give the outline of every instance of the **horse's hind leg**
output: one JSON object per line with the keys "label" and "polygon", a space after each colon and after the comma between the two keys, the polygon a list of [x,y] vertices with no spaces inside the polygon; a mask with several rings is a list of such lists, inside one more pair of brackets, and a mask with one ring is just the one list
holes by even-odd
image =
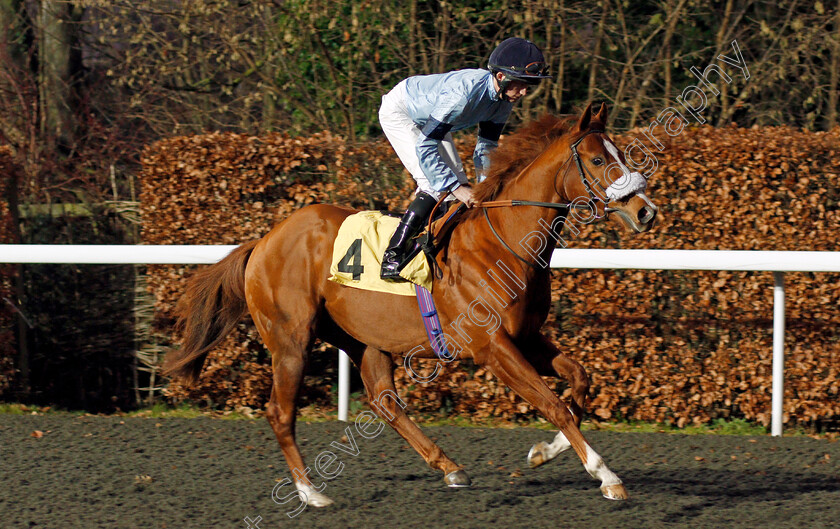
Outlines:
{"label": "horse's hind leg", "polygon": [[352,358],[360,368],[362,378],[368,394],[372,409],[381,417],[421,455],[430,467],[444,472],[444,481],[451,487],[464,487],[470,485],[470,480],[466,473],[453,461],[430,439],[422,431],[404,412],[405,403],[397,395],[393,379],[394,365],[390,355],[368,346],[361,358]]}
{"label": "horse's hind leg", "polygon": [[272,354],[272,389],[270,399],[266,409],[266,416],[274,432],[292,474],[301,501],[315,507],[324,507],[334,502],[321,492],[326,485],[314,486],[309,477],[309,473],[295,439],[296,409],[296,400],[303,377],[307,353],[313,341],[311,330],[304,328],[287,334],[278,327],[272,330],[271,320],[258,311],[252,311],[253,318],[264,342]]}
{"label": "horse's hind leg", "polygon": [[[559,378],[564,379],[568,382],[571,390],[571,400],[567,405],[574,418],[576,426],[580,426],[589,389],[589,378],[583,366],[563,353],[546,337],[540,334],[538,340],[531,342],[523,352],[541,376],[551,376],[556,374]],[[527,460],[530,467],[534,468],[552,460],[572,446],[560,430],[551,443],[541,441],[532,446],[528,454]]]}

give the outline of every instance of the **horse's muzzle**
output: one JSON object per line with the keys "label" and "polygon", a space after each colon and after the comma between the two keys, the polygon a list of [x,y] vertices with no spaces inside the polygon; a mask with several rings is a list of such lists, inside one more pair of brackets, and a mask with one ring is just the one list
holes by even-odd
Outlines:
{"label": "horse's muzzle", "polygon": [[[643,233],[649,231],[654,225],[658,212],[658,208],[641,192],[627,204],[620,205],[606,209],[606,213],[615,213],[621,219],[621,223],[635,233]],[[642,201],[641,205],[639,201]]]}

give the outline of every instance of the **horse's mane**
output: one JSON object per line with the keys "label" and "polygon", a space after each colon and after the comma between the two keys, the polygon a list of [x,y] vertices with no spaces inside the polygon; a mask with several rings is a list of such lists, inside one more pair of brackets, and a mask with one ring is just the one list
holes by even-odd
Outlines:
{"label": "horse's mane", "polygon": [[564,116],[558,117],[546,115],[541,118],[522,127],[512,134],[504,138],[500,145],[490,156],[490,169],[487,178],[481,183],[474,187],[474,197],[476,202],[493,201],[507,181],[511,180],[540,154],[555,140],[568,132],[577,121],[578,116]]}

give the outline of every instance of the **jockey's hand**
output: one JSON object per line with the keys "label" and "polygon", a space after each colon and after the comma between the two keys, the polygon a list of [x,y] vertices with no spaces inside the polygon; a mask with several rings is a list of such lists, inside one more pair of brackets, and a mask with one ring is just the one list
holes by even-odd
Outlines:
{"label": "jockey's hand", "polygon": [[458,200],[464,203],[467,207],[471,207],[475,205],[475,201],[473,195],[473,189],[470,185],[466,184],[458,187],[452,193]]}

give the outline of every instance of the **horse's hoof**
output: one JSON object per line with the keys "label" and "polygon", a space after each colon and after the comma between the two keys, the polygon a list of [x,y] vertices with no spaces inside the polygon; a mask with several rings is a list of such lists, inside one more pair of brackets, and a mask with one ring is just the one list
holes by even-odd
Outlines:
{"label": "horse's hoof", "polygon": [[446,475],[444,478],[445,483],[450,487],[456,488],[463,487],[467,487],[471,486],[471,481],[466,472],[462,470],[456,470]]}
{"label": "horse's hoof", "polygon": [[550,460],[547,455],[548,443],[541,441],[534,445],[530,450],[527,457],[527,462],[530,468],[535,468],[542,465]]}
{"label": "horse's hoof", "polygon": [[317,507],[325,507],[335,503],[325,495],[318,492],[306,485],[302,485],[298,484],[298,492],[300,500],[310,506]]}
{"label": "horse's hoof", "polygon": [[601,487],[601,491],[604,497],[611,500],[625,500],[629,499],[629,495],[626,490],[626,489],[622,483],[611,485],[606,485]]}
{"label": "horse's hoof", "polygon": [[324,507],[334,504],[333,500],[322,494],[316,492],[316,493],[307,496],[307,504],[314,507]]}

